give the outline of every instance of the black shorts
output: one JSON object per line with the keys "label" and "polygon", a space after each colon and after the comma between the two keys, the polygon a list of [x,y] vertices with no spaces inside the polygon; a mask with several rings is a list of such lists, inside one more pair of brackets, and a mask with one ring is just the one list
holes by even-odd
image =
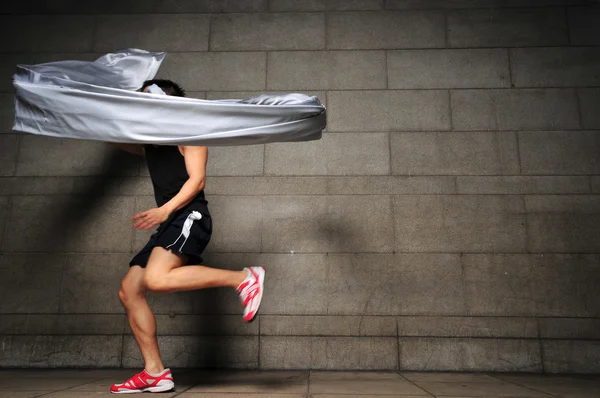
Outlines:
{"label": "black shorts", "polygon": [[182,254],[188,257],[187,264],[202,264],[202,254],[211,239],[212,229],[212,221],[208,211],[186,210],[175,213],[160,226],[156,233],[152,235],[149,241],[131,261],[130,266],[137,265],[145,268],[154,247],[159,246],[172,251],[175,253]]}

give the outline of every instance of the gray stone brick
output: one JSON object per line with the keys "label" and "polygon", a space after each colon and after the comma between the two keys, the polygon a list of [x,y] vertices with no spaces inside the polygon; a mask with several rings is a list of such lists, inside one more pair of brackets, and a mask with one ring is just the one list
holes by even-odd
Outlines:
{"label": "gray stone brick", "polygon": [[73,3],[69,1],[49,2],[42,0],[32,0],[26,3],[19,2],[3,3],[0,10],[0,14],[31,14],[35,12],[40,15],[51,14],[71,14],[69,13],[82,14],[90,13],[94,11],[93,1]]}
{"label": "gray stone brick", "polygon": [[392,251],[393,243],[393,229],[391,219],[390,199],[386,196],[365,196],[353,198],[349,203],[347,196],[332,196],[325,198],[297,197],[264,197],[265,214],[262,241],[262,250],[268,252],[319,252],[325,250],[329,252],[369,252]]}
{"label": "gray stone brick", "polygon": [[466,383],[473,383],[477,382],[488,383],[496,383],[500,382],[499,375],[494,375],[494,376],[481,373],[476,373],[432,372],[407,372],[403,371],[398,373],[412,382],[417,383],[429,382],[446,383],[465,383],[461,385],[466,387]]}
{"label": "gray stone brick", "polygon": [[220,196],[213,196],[208,199],[210,203],[210,210],[213,220],[213,236],[210,244],[208,248],[211,252],[259,252],[261,247],[261,232],[263,221],[263,198],[254,196],[238,196],[234,197]]}
{"label": "gray stone brick", "polygon": [[159,315],[156,317],[157,321],[157,333],[164,336],[173,335],[183,335],[200,336],[206,335],[229,336],[235,336],[258,335],[258,322],[249,323],[241,322],[239,315]]}
{"label": "gray stone brick", "polygon": [[598,71],[600,67],[600,54],[594,47],[581,47],[579,48],[533,48],[511,49],[510,53],[512,77],[513,84],[518,87],[562,87],[585,86],[600,86],[600,75]]}
{"label": "gray stone brick", "polygon": [[304,52],[272,52],[268,54],[267,88],[277,90],[333,89],[386,89],[386,59],[384,51],[359,51],[353,52],[341,51]]}
{"label": "gray stone brick", "polygon": [[175,294],[148,294],[147,299],[149,304],[156,316],[167,314],[169,316],[181,314],[190,314],[194,313],[194,307],[199,295],[198,291],[193,291],[191,292],[178,292]]}
{"label": "gray stone brick", "polygon": [[335,395],[315,394],[313,396],[321,398],[334,398],[338,393],[351,394],[361,394],[348,396],[360,397],[364,395],[374,397],[384,396],[405,397],[428,396],[426,392],[413,383],[409,382],[398,373],[393,373],[388,370],[383,370],[376,372],[347,371],[343,372],[336,371],[322,372],[311,371],[310,380],[309,392],[316,393],[335,393]]}
{"label": "gray stone brick", "polygon": [[300,2],[292,0],[270,0],[270,10],[274,12],[305,11],[335,11],[358,10],[379,10],[383,8],[384,0],[316,0],[302,1]]}
{"label": "gray stone brick", "polygon": [[[3,51],[8,52],[70,52],[83,52],[90,51],[92,47],[93,33],[95,22],[92,16],[51,16],[29,15],[25,16],[3,15],[0,19],[0,35],[3,39],[1,43]],[[17,31],[18,40],[13,40]]]}
{"label": "gray stone brick", "polygon": [[600,104],[600,88],[590,88],[588,89],[578,89],[579,102],[582,127],[586,129],[600,129],[600,112],[598,112],[598,104]]}
{"label": "gray stone brick", "polygon": [[111,367],[119,367],[121,362],[122,336],[71,336],[0,336],[0,366],[7,367],[25,367],[46,368],[69,367],[92,367],[96,368]]}
{"label": "gray stone brick", "polygon": [[320,177],[210,177],[207,182],[207,192],[216,195],[322,195],[326,194],[327,184],[326,178]]}
{"label": "gray stone brick", "polygon": [[69,219],[69,208],[72,203],[72,199],[62,196],[14,196],[12,201],[7,230],[11,232],[5,236],[3,250],[7,252],[65,252],[66,233],[65,224]]}
{"label": "gray stone brick", "polygon": [[186,91],[186,97],[200,99],[206,99],[206,95],[207,93],[203,91]]}
{"label": "gray stone brick", "polygon": [[156,78],[170,79],[182,83],[186,89],[194,91],[241,90],[264,90],[266,82],[266,54],[256,52],[230,53],[226,52],[220,53],[208,52],[210,53],[179,53],[169,54]]}
{"label": "gray stone brick", "polygon": [[132,222],[131,218],[134,214],[135,202],[134,197],[105,197],[96,204],[92,198],[74,200],[74,209],[70,210],[67,230],[68,230],[66,247],[68,251],[79,252],[113,252],[130,253],[133,235]]}
{"label": "gray stone brick", "polygon": [[0,304],[0,313],[57,312],[59,307],[60,285],[62,278],[65,261],[64,255],[37,254],[3,254],[0,258],[0,271],[4,277],[0,279],[0,288],[4,296],[11,299],[3,300]]}
{"label": "gray stone brick", "polygon": [[510,86],[510,76],[507,52],[502,49],[469,49],[467,50],[412,50],[392,51],[388,52],[388,87],[392,89],[460,88],[477,88],[506,87]]}
{"label": "gray stone brick", "polygon": [[[131,179],[121,178],[101,178],[97,176],[91,177],[44,177],[26,176],[24,177],[0,177],[0,195],[12,195],[21,196],[40,195],[65,195],[112,196],[121,193],[121,189],[124,195],[131,196],[135,187],[124,188],[125,182]],[[150,191],[138,193],[151,193],[151,186]],[[100,186],[99,183],[105,184]]]}
{"label": "gray stone brick", "polygon": [[[249,265],[264,265],[267,271],[265,292],[261,307],[261,314],[284,314],[288,315],[325,314],[327,310],[327,273],[325,255],[321,254],[218,254],[206,255],[208,265],[223,268],[239,270]],[[241,307],[238,297],[232,290],[217,290],[218,295],[213,295],[210,301],[198,299],[194,313],[216,313],[241,314]],[[307,275],[311,275],[310,283],[304,283]],[[208,294],[208,290],[201,293]]]}
{"label": "gray stone brick", "polygon": [[571,89],[520,89],[518,90],[458,90],[451,92],[452,118],[454,129],[459,130],[549,130],[576,129],[580,127],[575,91]]}
{"label": "gray stone brick", "polygon": [[542,254],[538,255],[516,254],[471,255],[462,255],[464,274],[464,287],[468,303],[468,313],[473,315],[492,316],[535,316],[598,317],[600,305],[600,296],[596,288],[600,274],[597,264],[600,259],[597,255],[584,255]]}
{"label": "gray stone brick", "polygon": [[323,196],[316,197],[312,196],[267,196],[263,198],[264,213],[263,218],[261,251],[266,252],[285,252],[289,253],[300,252],[322,252],[326,250],[329,233],[327,229],[327,198]]}
{"label": "gray stone brick", "polygon": [[[258,337],[250,336],[218,337],[176,336],[162,336],[157,339],[161,348],[162,360],[174,367],[213,368],[228,368],[251,369],[258,368]],[[124,342],[122,366],[127,368],[144,366],[136,343],[132,337],[125,337]]]}
{"label": "gray stone brick", "polygon": [[552,175],[569,174],[600,174],[600,131],[558,131],[544,132],[519,132],[519,147],[521,162],[521,169],[523,174],[548,174]]}
{"label": "gray stone brick", "polygon": [[283,337],[269,336],[260,338],[260,361],[261,369],[313,369],[322,368],[322,358],[316,358],[317,355],[321,356],[327,349],[326,341],[324,337]]}
{"label": "gray stone brick", "polygon": [[329,293],[327,313],[331,315],[394,315],[463,314],[465,306],[463,290],[460,283],[462,279],[458,256],[449,254],[360,254],[352,255],[346,254],[334,255],[330,254],[327,258]]}
{"label": "gray stone brick", "polygon": [[[162,0],[158,2],[150,2],[155,4],[156,12],[198,13],[211,12],[211,13],[228,12],[263,12],[267,10],[269,0],[183,0]],[[138,8],[141,2],[135,0],[131,0]],[[134,8],[133,12],[139,12]]]}
{"label": "gray stone brick", "polygon": [[[250,261],[250,264],[264,264],[268,274],[266,278],[266,286],[261,309],[261,314],[284,314],[288,315],[305,314],[325,314],[327,309],[327,272],[325,256],[321,254],[288,254],[282,255],[264,254],[259,257],[260,261]],[[310,275],[310,283],[306,283],[304,276]]]}
{"label": "gray stone brick", "polygon": [[528,244],[530,252],[545,253],[600,253],[600,236],[597,231],[600,224],[600,196],[570,196],[562,195],[560,196],[526,196],[526,201],[528,232]]}
{"label": "gray stone brick", "polygon": [[334,91],[328,92],[328,130],[333,131],[444,131],[451,129],[448,95],[447,91],[437,90],[413,91],[387,90],[389,91]]}
{"label": "gray stone brick", "polygon": [[97,0],[82,2],[65,1],[49,2],[42,0],[33,0],[26,3],[6,3],[2,7],[2,13],[29,14],[27,13],[50,14],[129,14],[133,13],[140,14],[164,13],[168,14],[238,12],[265,12],[268,8],[268,0],[161,0],[149,1],[127,0]]}
{"label": "gray stone brick", "polygon": [[571,43],[573,45],[600,45],[600,8],[596,6],[594,7],[575,7],[567,9]]}
{"label": "gray stone brick", "polygon": [[600,342],[596,341],[549,340],[542,341],[544,353],[544,371],[550,373],[572,373],[597,374],[600,370]]}
{"label": "gray stone brick", "polygon": [[264,145],[253,145],[250,146],[214,147],[209,148],[207,171],[207,176],[257,176],[263,174],[264,154]]}
{"label": "gray stone brick", "polygon": [[16,134],[6,134],[0,133],[0,176],[10,176],[14,175],[16,167],[17,159],[17,154],[19,142],[19,136]]}
{"label": "gray stone brick", "polygon": [[375,175],[389,174],[390,169],[389,156],[389,141],[387,133],[326,133],[321,140],[302,143],[275,143],[266,145],[265,160],[265,174],[270,175]]}
{"label": "gray stone brick", "polygon": [[260,320],[261,324],[261,336],[268,336],[374,336],[393,337],[397,336],[395,317],[369,316],[312,316],[262,315]]}
{"label": "gray stone brick", "polygon": [[16,176],[82,176],[106,174],[114,169],[114,174],[123,175],[137,173],[137,169],[126,168],[119,170],[110,162],[124,155],[105,143],[98,142],[50,137],[26,134],[20,136],[20,144],[16,172]]}
{"label": "gray stone brick", "polygon": [[600,193],[600,176],[596,176],[592,177],[592,183],[591,181],[592,191],[594,193]]}
{"label": "gray stone brick", "polygon": [[327,252],[343,252],[347,253],[366,252],[392,252],[394,245],[394,233],[392,209],[392,202],[388,196],[327,196],[327,214],[324,229],[319,233],[326,233],[327,239],[325,247]]}
{"label": "gray stone brick", "polygon": [[60,315],[52,314],[6,314],[0,316],[0,335],[120,335],[130,332],[125,330],[126,320],[125,315],[109,314],[64,314]]}
{"label": "gray stone brick", "polygon": [[427,317],[419,316],[417,317],[406,316],[398,318],[398,332],[399,336],[413,337],[457,337],[472,338],[476,337],[487,338],[538,338],[537,321],[532,318],[504,317],[449,317],[435,316]]}
{"label": "gray stone brick", "polygon": [[567,194],[590,193],[589,177],[579,176],[475,176],[459,176],[457,179],[458,193],[463,194]]}
{"label": "gray stone brick", "polygon": [[327,28],[327,49],[391,49],[414,48],[437,48],[445,46],[444,18],[443,13],[435,11],[391,12],[366,11],[362,12],[333,13],[328,15]]}
{"label": "gray stone brick", "polygon": [[[592,375],[580,375],[574,374],[569,371],[565,374],[550,374],[546,371],[544,375],[494,375],[510,383],[520,384],[529,389],[535,390],[546,395],[550,395],[566,397],[591,397],[600,395],[600,387],[597,382],[597,378]],[[565,362],[565,368],[570,366]]]}
{"label": "gray stone brick", "polygon": [[317,141],[267,144],[265,147],[265,175],[328,175],[328,152],[330,148],[326,147],[325,139],[333,144],[333,138],[326,134],[321,140]]}
{"label": "gray stone brick", "polygon": [[531,9],[482,9],[449,11],[447,16],[448,30],[448,43],[450,47],[503,47],[568,45],[568,37],[564,9],[558,8],[533,8]]}
{"label": "gray stone brick", "polygon": [[539,318],[538,321],[539,325],[540,337],[543,339],[553,339],[596,340],[600,339],[600,319],[570,318]]}
{"label": "gray stone brick", "polygon": [[398,364],[397,355],[397,338],[385,337],[371,337],[367,338],[353,337],[268,337],[261,337],[260,364],[261,369],[334,369],[338,370],[351,369],[371,370],[376,369],[396,369]]}
{"label": "gray stone brick", "polygon": [[[452,376],[457,376],[453,381],[442,381],[436,380],[421,382],[419,384],[422,388],[433,393],[437,396],[445,396],[440,394],[452,394],[452,396],[462,396],[476,394],[480,397],[486,396],[503,397],[526,397],[547,398],[545,394],[540,392],[537,388],[533,389],[516,384],[503,382],[497,374],[493,374],[493,380],[483,379],[486,375],[482,375],[478,373],[473,374],[455,373],[450,373],[442,375],[446,379]],[[504,353],[496,353],[497,356],[502,355],[502,360],[511,361],[512,351],[509,355],[503,355]],[[456,381],[465,376],[471,376],[471,380]],[[537,377],[529,374],[526,375],[520,374],[526,377]],[[530,345],[531,341],[525,340],[524,343]],[[511,362],[509,365],[503,367],[510,368]],[[504,359],[504,356],[508,356],[508,359]],[[522,357],[528,353],[523,353]],[[474,353],[478,354],[479,350]],[[520,364],[512,364],[518,366]],[[438,374],[434,373],[432,376]]]}
{"label": "gray stone brick", "polygon": [[[400,368],[415,371],[487,371],[510,372],[542,372],[540,344],[538,340],[514,339],[482,339],[472,338],[468,339],[456,338],[399,338],[400,352]],[[427,390],[432,391],[425,382],[420,384]],[[423,358],[429,358],[425,362]]]}
{"label": "gray stone brick", "polygon": [[405,381],[404,377],[398,372],[392,372],[383,370],[381,371],[371,371],[367,372],[355,371],[310,371],[310,381],[343,381],[347,382],[353,380],[353,379],[361,381]]}
{"label": "gray stone brick", "polygon": [[2,251],[4,235],[5,233],[8,220],[10,201],[9,197],[0,196],[0,252]]}
{"label": "gray stone brick", "polygon": [[111,52],[118,48],[141,48],[151,51],[170,51],[174,52],[189,51],[208,51],[209,15],[194,14],[186,15],[179,14],[177,15],[110,15],[98,16],[94,44],[94,51],[105,52]]}
{"label": "gray stone brick", "polygon": [[391,135],[392,161],[392,174],[409,175],[473,175],[518,174],[519,168],[516,134],[512,132],[478,132],[474,133],[462,132],[442,133],[395,133]]}
{"label": "gray stone brick", "polygon": [[14,122],[14,114],[15,104],[14,96],[11,92],[11,94],[0,94],[0,134],[9,133],[12,129]]}
{"label": "gray stone brick", "polygon": [[[131,257],[130,254],[68,254],[67,262],[62,285],[61,312],[66,313],[121,313],[123,309],[117,294],[121,286],[121,280],[129,270],[128,264]],[[102,273],[102,278],[97,277],[100,269]]]}
{"label": "gray stone brick", "polygon": [[212,18],[210,45],[210,51],[287,50],[313,50],[325,48],[325,15],[317,13],[286,13],[284,14],[238,14],[215,16]]}
{"label": "gray stone brick", "polygon": [[305,398],[308,384],[309,371],[284,371],[280,370],[270,371],[255,370],[239,372],[226,372],[218,371],[208,371],[192,379],[196,385],[185,392],[188,397],[207,397],[211,398],[222,397],[233,394],[248,397],[281,398]]}
{"label": "gray stone brick", "polygon": [[376,176],[362,177],[333,177],[327,178],[327,193],[331,195],[357,195],[418,194],[447,194],[456,192],[455,186],[454,177],[402,176]]}
{"label": "gray stone brick", "polygon": [[[153,188],[152,183],[150,178],[146,177],[131,177],[129,178],[124,178],[119,180],[119,195],[128,196],[137,196],[139,195],[144,196],[153,195]],[[143,167],[147,170],[146,166]]]}
{"label": "gray stone brick", "polygon": [[511,196],[447,196],[395,196],[394,207],[396,246],[397,251],[412,252],[520,252],[525,250],[526,242],[525,219],[525,211],[522,198]]}
{"label": "gray stone brick", "polygon": [[417,0],[386,0],[386,9],[446,9],[479,8],[514,7],[529,7],[556,6],[586,4],[587,0],[429,0],[425,1]]}

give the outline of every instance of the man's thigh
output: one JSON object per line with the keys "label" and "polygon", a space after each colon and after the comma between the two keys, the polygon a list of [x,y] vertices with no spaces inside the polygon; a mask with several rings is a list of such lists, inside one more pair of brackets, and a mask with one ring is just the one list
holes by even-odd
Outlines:
{"label": "man's thigh", "polygon": [[186,256],[181,254],[172,252],[172,251],[159,246],[153,248],[145,270],[147,277],[158,276],[165,274],[176,268],[180,267],[186,264],[187,260]]}

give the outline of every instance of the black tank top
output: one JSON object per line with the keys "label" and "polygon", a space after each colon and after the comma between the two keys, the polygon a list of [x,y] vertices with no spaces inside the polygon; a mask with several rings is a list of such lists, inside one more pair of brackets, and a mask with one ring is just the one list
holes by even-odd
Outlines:
{"label": "black tank top", "polygon": [[[164,146],[144,145],[147,165],[153,185],[156,203],[160,207],[176,196],[189,177],[185,165],[184,159],[177,146]],[[191,210],[208,211],[204,191],[202,191],[184,208]]]}

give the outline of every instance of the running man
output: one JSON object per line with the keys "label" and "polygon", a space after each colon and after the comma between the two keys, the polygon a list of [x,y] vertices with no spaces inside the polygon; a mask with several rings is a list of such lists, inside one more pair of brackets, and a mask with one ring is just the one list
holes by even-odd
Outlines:
{"label": "running man", "polygon": [[[111,393],[162,392],[174,389],[174,382],[170,369],[164,367],[160,357],[156,334],[156,321],[146,299],[147,292],[166,293],[216,287],[230,287],[236,289],[244,308],[244,321],[251,322],[256,315],[262,299],[265,270],[261,267],[248,267],[241,271],[234,271],[211,268],[202,265],[201,255],[211,239],[212,222],[204,192],[208,151],[207,147],[191,146],[164,146],[129,144],[114,144],[122,149],[137,155],[145,156],[153,186],[157,207],[140,213],[133,216],[134,227],[141,230],[148,230],[158,226],[157,232],[152,235],[148,243],[130,262],[130,269],[122,281],[119,297],[127,313],[129,323],[144,360],[145,366],[144,370],[123,383],[111,385]],[[168,80],[152,80],[144,83],[140,91],[178,96],[186,96],[178,84]]]}

